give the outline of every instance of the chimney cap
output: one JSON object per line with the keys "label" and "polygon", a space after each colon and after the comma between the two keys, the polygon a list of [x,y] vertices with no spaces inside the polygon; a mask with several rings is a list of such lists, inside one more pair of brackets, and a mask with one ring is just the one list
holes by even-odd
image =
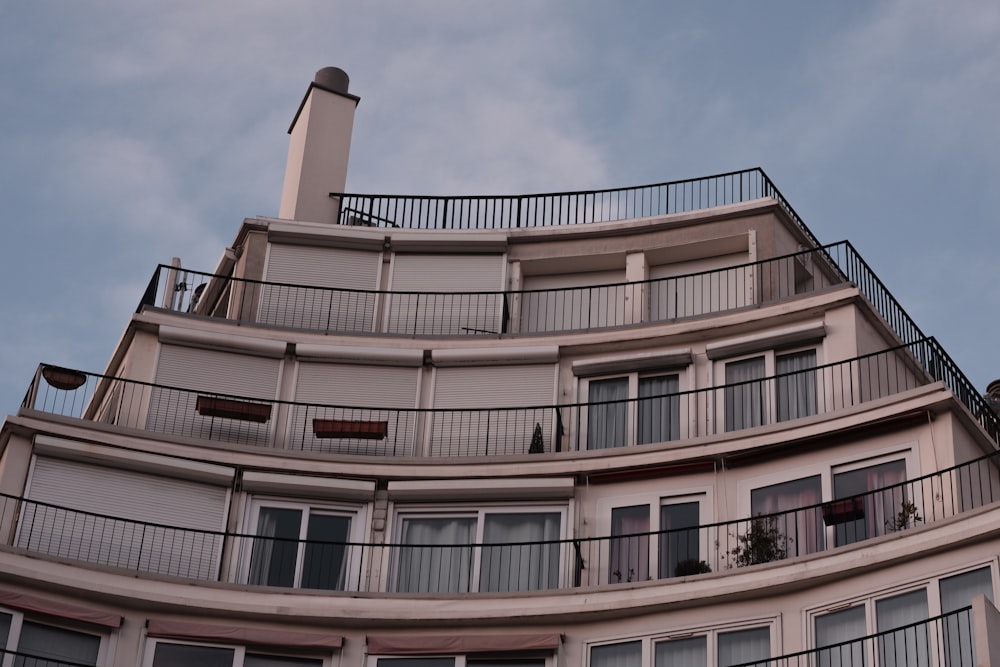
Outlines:
{"label": "chimney cap", "polygon": [[349,77],[345,71],[336,67],[324,67],[316,72],[314,83],[321,87],[336,93],[347,94],[349,85]]}

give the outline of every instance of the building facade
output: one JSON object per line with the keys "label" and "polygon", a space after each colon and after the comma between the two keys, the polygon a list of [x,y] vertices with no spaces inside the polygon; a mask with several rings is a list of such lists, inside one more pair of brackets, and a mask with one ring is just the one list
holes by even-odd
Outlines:
{"label": "building facade", "polygon": [[924,335],[848,242],[821,245],[761,169],[618,190],[490,197],[344,195],[356,103],[343,71],[327,67],[311,83],[294,118],[279,217],[246,219],[214,269],[201,272],[173,263],[159,266],[103,373],[40,364],[17,414],[6,418],[0,441],[0,641],[5,665],[417,667],[643,667],[717,665],[1000,665],[997,600],[1000,506],[997,416],[934,339]]}

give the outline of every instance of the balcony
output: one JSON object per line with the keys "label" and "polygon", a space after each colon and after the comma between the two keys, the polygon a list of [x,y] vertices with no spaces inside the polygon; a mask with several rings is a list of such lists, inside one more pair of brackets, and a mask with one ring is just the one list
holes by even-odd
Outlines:
{"label": "balcony", "polygon": [[[605,587],[742,569],[831,551],[944,521],[1000,502],[1000,456],[998,452],[958,466],[845,498],[835,498],[790,510],[710,524],[693,523],[668,530],[510,542],[429,543],[413,538],[380,544],[283,538],[261,523],[261,534],[197,530],[92,513],[0,493],[0,532],[7,546],[25,552],[138,572],[243,585],[264,585],[336,591],[430,594],[482,593]],[[836,523],[826,523],[828,508],[846,500],[859,511]]]}
{"label": "balcony", "polygon": [[[486,457],[610,449],[701,438],[778,424],[788,424],[819,415],[830,415],[937,381],[954,382],[935,340],[929,339],[844,361],[702,389],[658,393],[652,390],[637,397],[551,405],[482,409],[390,408],[315,404],[206,393],[43,365],[36,374],[21,408],[153,433],[267,448],[319,453],[373,456]],[[976,414],[985,428],[996,429],[996,416],[985,408]]]}
{"label": "balcony", "polygon": [[425,337],[453,336],[490,338],[588,331],[670,322],[783,301],[847,282],[838,265],[851,263],[853,251],[845,242],[771,259],[687,275],[632,282],[556,289],[486,292],[422,292],[339,289],[248,280],[159,265],[138,308],[158,306],[173,311],[272,327],[329,333]]}

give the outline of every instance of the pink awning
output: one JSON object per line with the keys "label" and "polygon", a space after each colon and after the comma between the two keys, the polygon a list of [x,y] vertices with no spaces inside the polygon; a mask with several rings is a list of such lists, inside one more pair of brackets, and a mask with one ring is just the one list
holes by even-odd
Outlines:
{"label": "pink awning", "polygon": [[549,633],[545,634],[493,634],[471,635],[367,635],[368,654],[375,655],[407,655],[460,654],[494,652],[539,651],[553,651],[557,649],[561,640],[560,633]]}
{"label": "pink awning", "polygon": [[338,635],[285,630],[275,630],[238,626],[205,624],[198,622],[149,619],[147,623],[147,632],[150,637],[183,640],[214,641],[223,643],[258,646],[316,649],[340,649],[343,644],[343,637]]}
{"label": "pink awning", "polygon": [[30,595],[0,590],[0,605],[21,611],[74,621],[106,628],[120,628],[123,616],[90,608],[37,597]]}

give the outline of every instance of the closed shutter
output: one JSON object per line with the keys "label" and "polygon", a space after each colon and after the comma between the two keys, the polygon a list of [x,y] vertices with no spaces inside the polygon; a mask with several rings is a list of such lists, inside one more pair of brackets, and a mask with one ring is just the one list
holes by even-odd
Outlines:
{"label": "closed shutter", "polygon": [[396,254],[393,261],[392,288],[386,326],[389,333],[416,335],[497,335],[504,330],[503,255],[434,255]]}
{"label": "closed shutter", "polygon": [[[438,368],[435,377],[434,411],[431,433],[430,452],[432,456],[470,456],[524,454],[529,453],[536,424],[541,427],[543,451],[554,451],[555,425],[554,393],[555,371],[551,364],[528,365]],[[471,410],[448,411],[456,408],[475,408]],[[519,408],[514,410],[504,410],[511,407]]]}
{"label": "closed shutter", "polygon": [[[281,360],[242,354],[173,345],[161,344],[155,383],[166,387],[154,387],[150,395],[150,403],[147,415],[147,429],[169,434],[251,444],[265,444],[270,441],[270,431],[274,416],[272,402],[276,395]],[[199,396],[225,394],[255,399],[271,408],[272,413],[266,421],[259,422],[198,414],[197,403]]]}
{"label": "closed shutter", "polygon": [[582,330],[623,325],[630,322],[626,297],[634,286],[622,284],[625,280],[624,270],[614,270],[552,275],[524,276],[523,290],[544,290],[523,292],[520,301],[520,333],[535,333]]}
{"label": "closed shutter", "polygon": [[[413,453],[413,441],[418,413],[414,410],[420,369],[411,367],[373,366],[331,363],[303,363],[299,364],[296,388],[296,404],[293,409],[290,446],[296,449],[370,455],[409,455]],[[341,429],[375,429],[375,433],[366,433],[364,437],[316,437],[314,423],[316,419],[342,421]],[[377,432],[384,427],[384,436]],[[391,408],[410,408],[397,411]]]}
{"label": "closed shutter", "polygon": [[377,283],[380,265],[380,254],[366,251],[281,244],[271,244],[269,248],[266,278],[267,283],[282,283],[262,285],[259,318],[260,323],[303,329],[345,332],[369,332],[373,330]]}
{"label": "closed shutter", "polygon": [[161,476],[44,457],[36,457],[27,495],[31,502],[25,504],[18,529],[17,545],[31,551],[140,571],[210,580],[217,578],[222,545],[221,532],[226,528],[227,488]]}
{"label": "closed shutter", "polygon": [[744,266],[749,260],[749,253],[744,252],[696,260],[651,266],[649,272],[650,320],[657,321],[690,317],[743,307],[754,303],[755,272],[753,266]]}

